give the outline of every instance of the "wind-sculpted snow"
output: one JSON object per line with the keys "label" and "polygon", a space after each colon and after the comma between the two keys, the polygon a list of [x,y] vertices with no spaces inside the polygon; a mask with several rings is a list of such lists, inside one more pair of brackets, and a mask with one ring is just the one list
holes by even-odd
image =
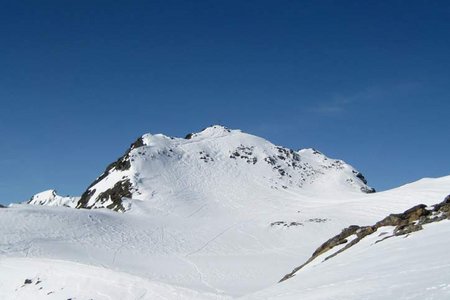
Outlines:
{"label": "wind-sculpted snow", "polygon": [[[309,191],[334,193],[343,190],[372,193],[374,190],[366,185],[367,182],[362,174],[340,160],[332,160],[314,149],[305,149],[298,152],[274,145],[264,139],[235,130],[215,125],[197,133],[188,134],[185,138],[173,138],[158,134],[154,135],[146,134],[133,143],[123,156],[107,167],[104,173],[95,180],[83,194],[77,208],[99,208],[104,207],[118,211],[128,210],[121,200],[127,198],[149,201],[158,201],[163,198],[170,199],[175,195],[209,199],[213,198],[224,205],[234,206],[242,204],[242,196],[254,198],[252,190],[288,190],[292,193],[301,193]],[[227,192],[231,187],[235,191],[231,194]]]}

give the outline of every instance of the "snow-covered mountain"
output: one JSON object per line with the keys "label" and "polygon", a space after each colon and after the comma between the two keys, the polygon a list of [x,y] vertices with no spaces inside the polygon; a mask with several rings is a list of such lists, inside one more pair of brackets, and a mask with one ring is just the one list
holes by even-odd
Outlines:
{"label": "snow-covered mountain", "polygon": [[375,191],[367,183],[363,175],[345,162],[329,158],[314,149],[305,149],[297,151],[274,145],[265,139],[217,125],[206,128],[201,132],[189,134],[184,138],[174,138],[159,134],[145,134],[134,142],[122,157],[108,166],[103,174],[96,179],[83,194],[77,208],[99,208],[104,207],[125,212],[130,206],[130,198],[140,200],[150,201],[165,205],[171,205],[167,201],[173,197],[187,201],[206,199],[217,202],[224,206],[242,205],[247,201],[257,201],[255,191],[271,191],[274,195],[286,193],[335,193],[342,190],[370,193]]}
{"label": "snow-covered mountain", "polygon": [[65,197],[58,195],[56,191],[54,190],[48,190],[40,193],[36,194],[33,196],[31,198],[27,203],[33,205],[57,206],[63,206],[75,208],[77,204],[80,199],[80,197],[75,197],[65,196]]}
{"label": "snow-covered mountain", "polygon": [[425,179],[388,191],[373,193],[360,173],[342,161],[331,159],[312,149],[294,151],[274,145],[264,139],[215,125],[184,138],[172,138],[161,135],[143,135],[89,187],[80,199],[74,198],[66,205],[97,210],[60,207],[64,199],[51,190],[31,200],[40,205],[16,204],[0,210],[0,299],[331,299],[446,299],[450,297],[448,277],[450,266],[447,258],[450,244],[449,207],[450,176],[434,179]]}

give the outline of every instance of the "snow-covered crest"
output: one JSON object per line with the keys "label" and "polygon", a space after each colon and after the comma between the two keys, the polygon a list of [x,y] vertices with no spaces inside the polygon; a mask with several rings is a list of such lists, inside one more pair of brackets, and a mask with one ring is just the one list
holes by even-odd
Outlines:
{"label": "snow-covered crest", "polygon": [[277,146],[262,138],[218,125],[214,125],[199,132],[189,134],[184,138],[169,137],[162,134],[146,134],[136,140],[122,157],[108,166],[103,174],[96,179],[83,194],[77,208],[99,208],[104,207],[124,212],[130,205],[122,199],[133,199],[157,202],[163,198],[168,199],[175,194],[186,198],[205,199],[215,199],[224,206],[244,205],[242,199],[254,198],[260,193],[307,193],[334,194],[339,191],[373,192],[362,175],[351,166],[340,160],[331,159],[313,149],[304,149],[299,151]]}

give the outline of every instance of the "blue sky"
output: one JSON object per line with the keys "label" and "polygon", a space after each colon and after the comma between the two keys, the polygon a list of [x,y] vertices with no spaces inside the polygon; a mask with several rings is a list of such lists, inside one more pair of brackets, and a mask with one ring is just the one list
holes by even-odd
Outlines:
{"label": "blue sky", "polygon": [[78,195],[141,134],[148,132],[179,136],[218,123],[264,137],[275,143],[293,148],[314,147],[332,157],[344,159],[365,174],[370,184],[381,191],[424,177],[450,175],[450,21],[450,1],[97,1],[86,1],[0,1],[0,168],[0,203],[21,201],[42,190],[54,188],[62,194]]}

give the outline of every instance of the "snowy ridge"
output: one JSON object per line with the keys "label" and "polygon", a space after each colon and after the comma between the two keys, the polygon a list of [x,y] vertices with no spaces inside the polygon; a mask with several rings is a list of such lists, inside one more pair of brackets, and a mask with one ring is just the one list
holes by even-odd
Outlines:
{"label": "snowy ridge", "polygon": [[62,206],[74,208],[77,204],[80,199],[80,197],[72,197],[68,196],[64,197],[57,194],[58,193],[54,190],[48,190],[34,195],[31,198],[27,203],[33,205],[57,206]]}
{"label": "snowy ridge", "polygon": [[[132,144],[128,151],[115,162],[109,165],[103,174],[92,183],[82,196],[77,208],[100,208],[104,207],[125,212],[130,206],[130,201],[123,202],[123,198],[150,201],[158,201],[163,198],[170,199],[174,195],[200,199],[215,199],[224,206],[242,205],[242,197],[251,198],[254,190],[262,190],[278,191],[278,194],[288,193],[336,193],[337,190],[369,193],[375,191],[367,183],[363,175],[343,161],[331,159],[316,150],[308,149],[297,151],[277,146],[264,139],[232,129],[216,125],[207,128],[200,132],[188,134],[185,138],[174,138],[159,134],[145,134]],[[230,188],[234,190],[233,194],[227,193]]]}

